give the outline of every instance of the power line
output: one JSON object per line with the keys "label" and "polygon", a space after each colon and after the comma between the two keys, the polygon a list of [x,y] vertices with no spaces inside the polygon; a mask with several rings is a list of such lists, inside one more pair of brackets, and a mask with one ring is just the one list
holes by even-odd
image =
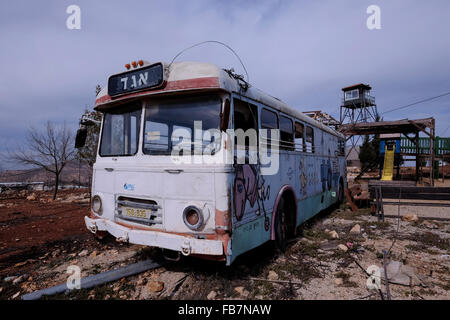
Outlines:
{"label": "power line", "polygon": [[403,106],[394,108],[390,110],[380,113],[380,115],[386,114],[391,112],[407,108],[418,104],[434,100],[445,96],[450,95],[450,92],[449,92],[436,96],[432,97],[422,100],[416,102]]}
{"label": "power line", "polygon": [[445,134],[450,127],[450,124],[444,131],[442,134],[443,136]]}

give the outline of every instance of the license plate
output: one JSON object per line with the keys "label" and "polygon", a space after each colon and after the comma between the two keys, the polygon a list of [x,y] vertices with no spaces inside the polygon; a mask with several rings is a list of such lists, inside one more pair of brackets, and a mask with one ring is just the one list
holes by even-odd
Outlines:
{"label": "license plate", "polygon": [[142,209],[138,208],[124,207],[122,207],[122,215],[126,217],[129,217],[143,219],[150,219],[151,215],[151,210]]}

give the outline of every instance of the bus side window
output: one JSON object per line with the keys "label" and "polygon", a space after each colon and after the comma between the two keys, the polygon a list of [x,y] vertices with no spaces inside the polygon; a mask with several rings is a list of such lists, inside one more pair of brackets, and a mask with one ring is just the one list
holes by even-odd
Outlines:
{"label": "bus side window", "polygon": [[294,150],[294,138],[293,121],[290,119],[284,116],[280,116],[280,149],[287,150]]}
{"label": "bus side window", "polygon": [[304,125],[298,122],[295,122],[295,150],[297,151],[306,152],[306,147],[304,133]]}
{"label": "bus side window", "polygon": [[266,143],[266,147],[269,151],[271,148],[272,139],[271,134],[271,129],[278,129],[278,116],[276,113],[264,108],[261,112],[261,129],[266,129],[267,131],[267,141],[262,141],[262,143]]}
{"label": "bus side window", "polygon": [[[254,143],[257,149],[257,131],[258,127],[257,114],[257,107],[254,105],[244,101],[237,99],[233,99],[234,107],[234,130],[242,129],[246,133],[248,134],[245,141],[245,149],[249,150],[248,149],[250,143]],[[237,137],[235,134],[235,148],[239,148]],[[255,130],[253,132],[247,131],[251,129]],[[254,133],[254,137],[252,136]]]}
{"label": "bus side window", "polygon": [[345,156],[345,140],[339,139],[338,142],[338,155],[341,156]]}
{"label": "bus side window", "polygon": [[306,129],[306,152],[310,153],[314,153],[315,152],[314,147],[314,132],[312,127],[307,126]]}

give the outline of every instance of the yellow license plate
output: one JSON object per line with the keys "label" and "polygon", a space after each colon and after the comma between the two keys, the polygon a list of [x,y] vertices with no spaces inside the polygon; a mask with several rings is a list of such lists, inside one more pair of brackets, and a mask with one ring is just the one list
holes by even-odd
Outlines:
{"label": "yellow license plate", "polygon": [[126,207],[122,207],[122,215],[127,216],[125,217],[130,217],[144,219],[148,219],[150,216],[150,211],[148,211],[144,209],[134,208]]}

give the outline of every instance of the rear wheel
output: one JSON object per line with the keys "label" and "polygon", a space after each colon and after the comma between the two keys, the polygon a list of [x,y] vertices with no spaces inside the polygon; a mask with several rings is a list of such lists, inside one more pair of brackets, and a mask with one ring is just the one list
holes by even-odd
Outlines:
{"label": "rear wheel", "polygon": [[287,247],[288,239],[288,234],[287,213],[286,211],[287,207],[283,198],[279,202],[277,209],[277,213],[276,211],[274,230],[275,228],[275,239],[277,247],[280,251],[285,252]]}
{"label": "rear wheel", "polygon": [[339,181],[338,199],[338,203],[341,204],[344,202],[344,189],[342,180]]}

